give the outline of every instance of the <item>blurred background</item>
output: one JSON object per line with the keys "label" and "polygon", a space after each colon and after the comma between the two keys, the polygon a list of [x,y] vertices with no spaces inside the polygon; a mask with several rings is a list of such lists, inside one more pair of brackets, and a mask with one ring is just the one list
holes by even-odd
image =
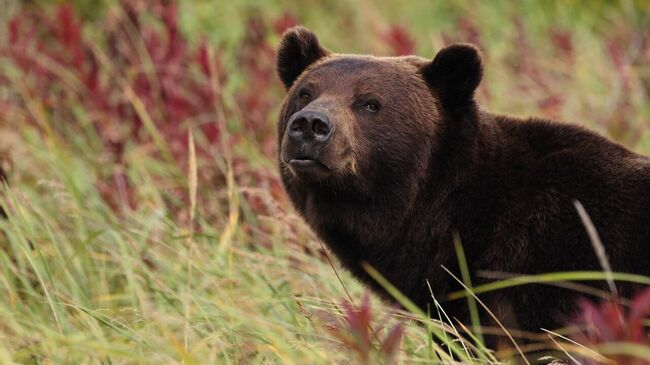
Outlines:
{"label": "blurred background", "polygon": [[[550,118],[586,125],[640,153],[650,153],[650,1],[635,1],[490,1],[468,0],[419,2],[358,0],[320,1],[194,0],[190,1],[136,0],[22,1],[2,0],[0,15],[0,174],[6,183],[2,188],[0,235],[0,361],[27,363],[330,363],[356,355],[367,358],[371,348],[387,358],[425,362],[437,356],[415,327],[385,321],[387,337],[368,337],[348,319],[356,313],[369,314],[370,302],[363,302],[361,312],[340,305],[342,300],[360,301],[362,289],[346,272],[335,272],[324,249],[291,209],[276,173],[276,119],[284,91],[275,73],[275,48],[284,29],[300,23],[315,31],[323,45],[335,52],[433,57],[438,49],[453,42],[470,42],[484,50],[485,75],[477,96],[484,108],[497,113]],[[388,309],[373,300],[375,315],[381,318]]]}

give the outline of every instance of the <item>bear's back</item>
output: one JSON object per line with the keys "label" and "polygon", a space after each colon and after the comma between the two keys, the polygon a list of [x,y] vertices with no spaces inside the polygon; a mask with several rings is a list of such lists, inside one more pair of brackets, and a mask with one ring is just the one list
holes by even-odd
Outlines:
{"label": "bear's back", "polygon": [[[650,240],[650,178],[650,159],[632,152],[621,146],[579,126],[537,119],[521,120],[498,116],[493,119],[501,132],[500,151],[495,158],[495,193],[502,195],[503,199],[496,198],[496,211],[502,216],[496,225],[495,240],[516,238],[527,243],[521,269],[536,272],[535,261],[548,257],[555,257],[554,270],[600,270],[599,265],[584,226],[576,210],[575,201],[583,205],[600,236],[615,271],[650,273],[650,254],[648,248]],[[629,260],[634,252],[640,254],[639,260]],[[548,271],[548,264],[543,264],[540,268]]]}

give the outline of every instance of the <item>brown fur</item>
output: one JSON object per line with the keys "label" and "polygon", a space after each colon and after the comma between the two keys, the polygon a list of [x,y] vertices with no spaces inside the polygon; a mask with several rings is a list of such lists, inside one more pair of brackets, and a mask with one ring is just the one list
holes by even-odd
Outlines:
{"label": "brown fur", "polygon": [[[440,266],[459,272],[452,236],[457,231],[462,241],[475,284],[485,280],[475,274],[482,271],[531,274],[575,270],[602,270],[572,203],[579,200],[588,211],[606,247],[613,270],[650,275],[650,160],[579,126],[532,118],[523,120],[481,111],[472,96],[482,77],[481,55],[470,45],[454,45],[441,50],[433,61],[413,56],[397,58],[333,54],[321,47],[313,34],[301,26],[286,32],[279,50],[278,70],[289,91],[281,109],[278,127],[280,154],[279,165],[283,183],[298,212],[350,271],[384,297],[389,298],[359,265],[362,261],[370,264],[424,310],[433,303],[426,279],[439,300],[460,287]],[[575,308],[576,292],[550,286],[526,285],[480,296],[492,308],[503,308],[502,319],[525,330],[558,327],[570,318]],[[337,129],[327,144],[314,150],[286,139],[288,122],[297,112],[314,109],[327,115]],[[289,161],[304,152],[321,164],[319,171],[293,169]],[[467,321],[467,308],[461,301],[442,305],[457,318]],[[374,113],[367,110],[368,100],[379,101],[380,109]],[[620,283],[623,294],[630,294],[634,287]]]}

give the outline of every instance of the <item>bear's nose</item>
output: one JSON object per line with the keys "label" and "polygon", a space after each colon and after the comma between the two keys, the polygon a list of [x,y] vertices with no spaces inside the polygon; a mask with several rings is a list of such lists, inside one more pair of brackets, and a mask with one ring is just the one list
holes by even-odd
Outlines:
{"label": "bear's nose", "polygon": [[288,124],[288,134],[291,139],[297,142],[302,142],[325,143],[330,139],[334,128],[328,117],[323,113],[315,111],[303,111],[296,112]]}

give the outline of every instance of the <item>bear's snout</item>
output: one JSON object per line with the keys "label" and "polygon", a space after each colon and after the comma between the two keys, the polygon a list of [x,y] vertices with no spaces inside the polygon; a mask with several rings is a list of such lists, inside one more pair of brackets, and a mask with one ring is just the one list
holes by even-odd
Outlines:
{"label": "bear's snout", "polygon": [[329,162],[327,161],[327,157],[335,127],[327,114],[321,111],[311,110],[301,110],[293,115],[287,123],[286,136],[286,140],[282,149],[283,160],[291,167],[294,172],[309,175],[316,173],[319,175],[330,170]]}
{"label": "bear's snout", "polygon": [[321,112],[315,111],[306,111],[302,110],[294,114],[288,124],[288,129],[287,134],[293,143],[304,144],[312,144],[317,148],[319,144],[322,145],[328,142],[333,133],[334,127],[327,115]]}

